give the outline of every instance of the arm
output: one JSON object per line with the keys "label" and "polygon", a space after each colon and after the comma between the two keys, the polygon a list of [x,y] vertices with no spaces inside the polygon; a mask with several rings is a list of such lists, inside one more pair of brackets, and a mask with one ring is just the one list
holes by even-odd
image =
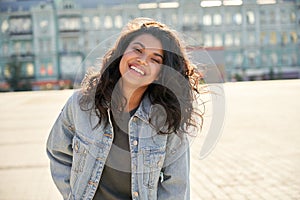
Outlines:
{"label": "arm", "polygon": [[[179,145],[175,145],[179,143],[173,141],[178,140],[179,136],[175,140],[172,135],[173,139],[167,144],[170,146],[167,150],[167,155],[164,166],[166,166],[162,170],[163,176],[163,180],[160,181],[158,185],[158,200],[166,200],[170,199],[174,200],[178,199],[179,200],[190,200],[190,185],[189,181],[190,159],[189,146],[188,141],[186,137],[180,139]],[[174,144],[169,145],[170,142]]]}
{"label": "arm", "polygon": [[73,127],[71,123],[70,123],[72,118],[70,116],[72,115],[71,110],[72,112],[71,105],[71,97],[57,119],[53,126],[47,141],[47,153],[50,160],[50,168],[53,180],[62,195],[64,199],[68,198],[70,191],[70,177],[72,162],[73,150],[72,152]]}

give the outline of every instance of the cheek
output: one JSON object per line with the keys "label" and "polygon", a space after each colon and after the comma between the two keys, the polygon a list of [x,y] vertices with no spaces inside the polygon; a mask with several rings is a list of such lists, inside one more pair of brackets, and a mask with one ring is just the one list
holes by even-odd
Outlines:
{"label": "cheek", "polygon": [[126,57],[124,54],[120,61],[119,66],[119,70],[121,74],[121,75],[125,74],[126,70],[127,70]]}
{"label": "cheek", "polygon": [[152,75],[154,79],[158,79],[161,69],[161,66],[154,66],[152,69]]}

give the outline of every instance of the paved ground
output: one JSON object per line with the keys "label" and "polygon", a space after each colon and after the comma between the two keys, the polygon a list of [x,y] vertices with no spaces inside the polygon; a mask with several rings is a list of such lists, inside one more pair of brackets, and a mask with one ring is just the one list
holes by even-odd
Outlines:
{"label": "paved ground", "polygon": [[[192,145],[191,190],[192,199],[215,199],[219,200],[232,199],[254,199],[278,199],[282,200],[300,199],[300,80],[292,80],[290,81],[274,81],[258,82],[228,83],[224,85],[226,96],[226,118],[221,138],[212,153],[204,159],[198,159],[204,136],[199,135]],[[50,177],[47,158],[45,152],[45,144],[48,133],[61,108],[72,92],[71,90],[58,91],[25,92],[15,93],[0,93],[0,200],[34,200],[61,199]],[[204,133],[208,130],[204,128]]]}

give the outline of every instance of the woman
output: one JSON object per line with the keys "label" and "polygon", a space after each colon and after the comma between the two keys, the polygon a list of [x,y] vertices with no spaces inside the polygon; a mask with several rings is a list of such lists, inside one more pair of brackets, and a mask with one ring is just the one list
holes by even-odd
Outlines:
{"label": "woman", "polygon": [[139,18],[130,22],[123,30],[118,40],[113,48],[107,52],[103,59],[101,72],[87,75],[83,81],[81,89],[73,94],[66,104],[54,125],[49,136],[47,144],[47,152],[50,159],[51,172],[54,181],[64,199],[181,199],[189,199],[189,146],[187,137],[192,127],[197,127],[193,116],[201,116],[193,107],[193,103],[198,92],[198,75],[186,56],[185,49],[178,36],[165,25],[150,19]]}

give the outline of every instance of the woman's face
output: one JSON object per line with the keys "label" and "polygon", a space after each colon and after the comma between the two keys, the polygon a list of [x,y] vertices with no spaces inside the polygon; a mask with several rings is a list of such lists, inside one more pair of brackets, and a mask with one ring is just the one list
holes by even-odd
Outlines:
{"label": "woman's face", "polygon": [[120,62],[119,68],[122,78],[123,82],[123,86],[127,86],[136,88],[139,87],[143,87],[147,86],[153,82],[157,78],[163,63],[163,51],[161,42],[156,38],[150,34],[142,34],[131,41],[124,53]]}

